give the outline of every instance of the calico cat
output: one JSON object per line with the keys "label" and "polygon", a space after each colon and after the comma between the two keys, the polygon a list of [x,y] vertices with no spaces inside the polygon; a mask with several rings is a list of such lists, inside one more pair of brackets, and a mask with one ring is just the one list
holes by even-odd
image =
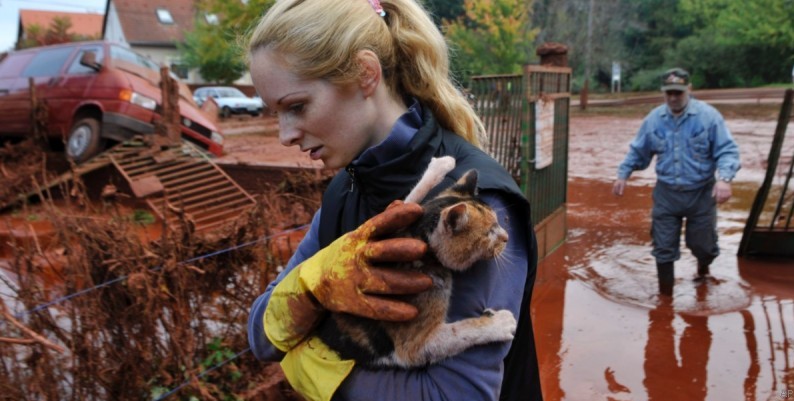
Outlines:
{"label": "calico cat", "polygon": [[[344,359],[353,359],[360,365],[409,368],[425,366],[457,354],[474,345],[513,340],[517,322],[510,311],[485,309],[481,316],[450,323],[445,323],[452,289],[453,271],[464,271],[478,261],[499,256],[506,246],[508,234],[498,223],[496,213],[483,202],[477,199],[477,170],[469,170],[457,183],[434,198],[422,203],[425,213],[421,219],[399,235],[420,238],[428,244],[429,251],[423,260],[399,266],[403,268],[417,270],[432,276],[434,287],[420,294],[399,297],[404,301],[416,305],[420,315],[408,322],[382,322],[342,313],[331,313],[318,332],[320,338]],[[420,202],[434,186],[438,184],[455,165],[454,158],[444,157],[432,160],[426,172],[405,201]]]}

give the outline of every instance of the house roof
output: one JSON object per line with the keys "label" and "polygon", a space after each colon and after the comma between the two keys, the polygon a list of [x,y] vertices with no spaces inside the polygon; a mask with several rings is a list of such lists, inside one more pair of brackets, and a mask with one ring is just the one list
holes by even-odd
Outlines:
{"label": "house roof", "polygon": [[93,37],[100,37],[102,33],[104,15],[100,14],[63,12],[61,11],[49,11],[22,9],[19,11],[20,21],[20,28],[25,30],[30,26],[36,24],[47,30],[50,25],[52,20],[56,17],[68,17],[72,24],[69,33]]}
{"label": "house roof", "polygon": [[[193,29],[196,12],[194,0],[112,0],[126,39],[130,44],[147,45],[173,45],[184,40],[184,33]],[[173,24],[164,24],[158,19],[157,12],[158,8],[168,10],[173,18]]]}

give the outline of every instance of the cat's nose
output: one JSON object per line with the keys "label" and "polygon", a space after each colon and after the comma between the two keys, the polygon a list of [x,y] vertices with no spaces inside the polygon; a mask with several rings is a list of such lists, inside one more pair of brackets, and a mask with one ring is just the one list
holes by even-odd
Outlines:
{"label": "cat's nose", "polygon": [[508,234],[504,229],[500,229],[497,233],[497,238],[498,240],[503,242],[507,242],[509,238]]}

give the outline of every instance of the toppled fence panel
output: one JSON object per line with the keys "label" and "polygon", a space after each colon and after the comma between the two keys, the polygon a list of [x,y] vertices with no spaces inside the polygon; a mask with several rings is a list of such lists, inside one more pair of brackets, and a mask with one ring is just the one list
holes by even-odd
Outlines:
{"label": "toppled fence panel", "polygon": [[794,215],[794,191],[792,177],[794,170],[794,154],[782,155],[788,147],[784,146],[787,140],[794,141],[794,135],[787,135],[787,128],[792,116],[792,102],[794,98],[794,90],[788,89],[785,93],[775,133],[768,158],[767,170],[764,182],[758,191],[746,224],[737,255],[745,257],[775,257],[794,258],[794,228],[792,224],[792,215]]}

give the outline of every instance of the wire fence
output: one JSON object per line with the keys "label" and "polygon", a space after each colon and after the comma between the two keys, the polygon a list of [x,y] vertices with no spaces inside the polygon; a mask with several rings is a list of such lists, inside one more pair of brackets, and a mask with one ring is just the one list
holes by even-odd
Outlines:
{"label": "wire fence", "polygon": [[[35,313],[61,303],[68,301],[72,299],[114,284],[120,283],[128,278],[128,274],[119,277],[65,296],[59,297],[28,310],[19,313],[15,313],[15,317],[21,318],[29,314]],[[262,243],[270,239],[294,232],[301,231],[309,227],[309,225],[305,225],[282,231],[278,233],[231,247],[191,258],[176,264],[179,266],[199,261],[208,258],[254,245]],[[163,266],[159,266],[148,270],[151,272],[157,272],[163,268]]]}

